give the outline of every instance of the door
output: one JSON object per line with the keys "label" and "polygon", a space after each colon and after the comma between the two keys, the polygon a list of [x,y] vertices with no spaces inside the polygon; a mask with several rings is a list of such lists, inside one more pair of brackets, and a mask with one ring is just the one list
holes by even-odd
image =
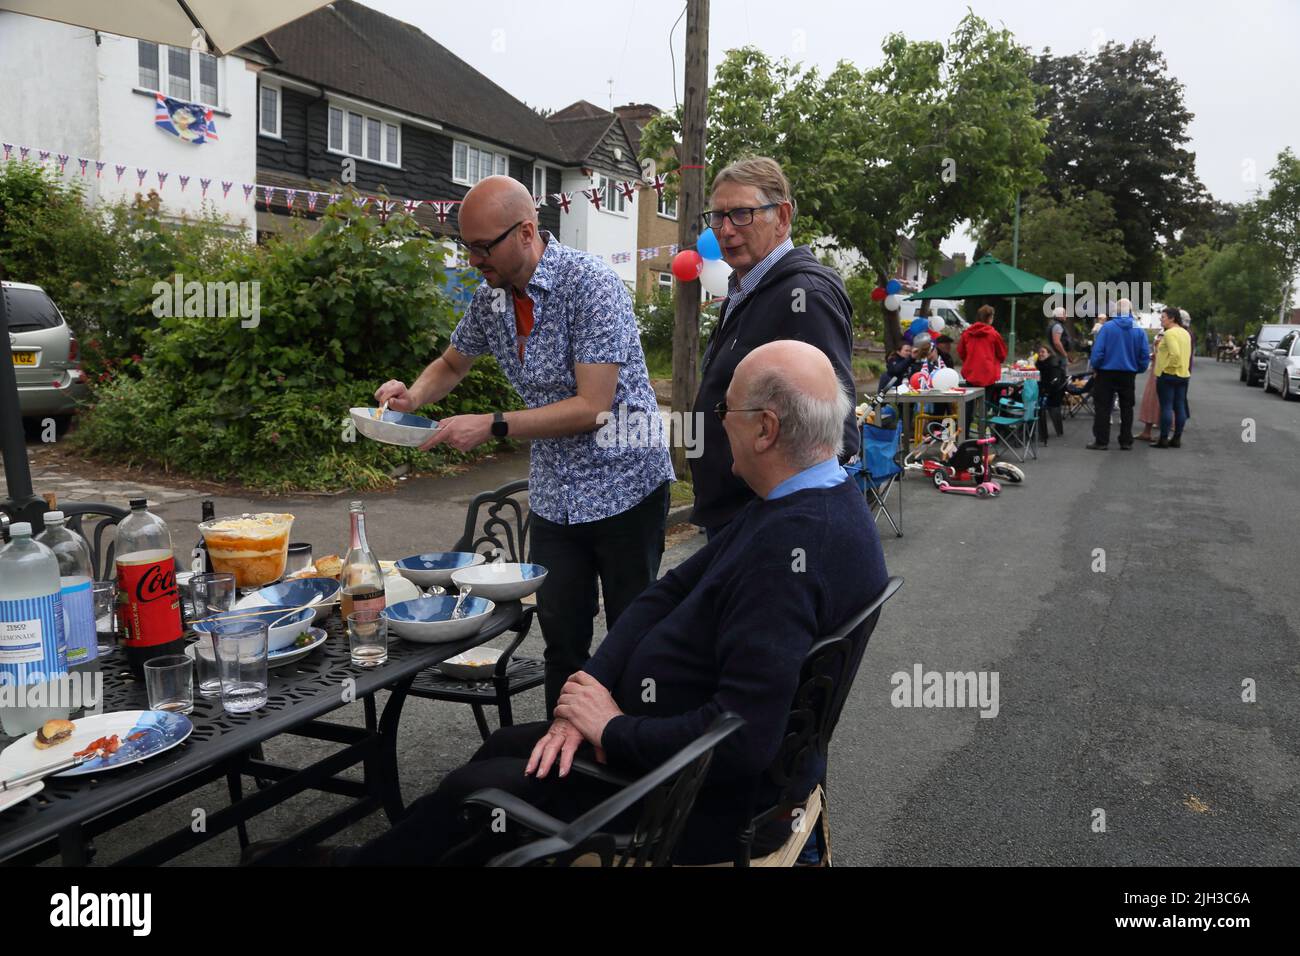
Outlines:
{"label": "door", "polygon": [[1268,383],[1271,387],[1281,390],[1286,372],[1288,357],[1297,338],[1297,334],[1293,332],[1286,336],[1279,342],[1270,355],[1266,375]]}

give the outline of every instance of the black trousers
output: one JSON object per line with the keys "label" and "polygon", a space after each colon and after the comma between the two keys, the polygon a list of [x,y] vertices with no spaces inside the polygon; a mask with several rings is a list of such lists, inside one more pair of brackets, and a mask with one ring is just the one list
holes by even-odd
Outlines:
{"label": "black trousers", "polygon": [[1109,443],[1111,410],[1114,399],[1118,396],[1121,416],[1119,444],[1130,445],[1134,442],[1132,430],[1134,411],[1136,373],[1111,370],[1098,370],[1094,377],[1094,439],[1096,444],[1105,445]]}
{"label": "black trousers", "polygon": [[607,625],[611,630],[624,609],[657,578],[664,547],[670,484],[666,481],[628,511],[595,522],[561,525],[533,514],[530,529],[530,561],[548,568],[548,575],[538,594],[538,616],[544,640],[546,714],[550,717],[566,679],[584,666],[589,657],[598,607],[598,583],[603,593]]}
{"label": "black trousers", "polygon": [[[544,780],[523,773],[532,748],[550,728],[548,722],[535,722],[498,729],[479,749],[468,763],[446,776],[436,790],[411,804],[403,818],[387,833],[362,846],[335,850],[331,862],[338,865],[375,866],[418,865],[480,865],[517,845],[519,833],[513,826],[500,827],[489,812],[484,810],[472,824],[460,810],[465,797],[483,788],[497,788],[519,797],[556,818],[568,823],[613,794],[617,789],[574,772],[563,778],[558,777],[558,761]],[[593,761],[594,750],[584,742],[577,755]],[[630,821],[620,821],[628,830],[635,824],[635,810]]]}

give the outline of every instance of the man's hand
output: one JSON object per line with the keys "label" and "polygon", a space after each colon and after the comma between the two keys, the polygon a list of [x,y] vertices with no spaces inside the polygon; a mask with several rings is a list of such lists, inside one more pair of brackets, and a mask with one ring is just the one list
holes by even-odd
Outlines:
{"label": "man's hand", "polygon": [[488,440],[491,436],[491,425],[494,417],[489,414],[451,416],[440,421],[432,436],[418,447],[426,451],[439,444],[448,444],[460,451],[467,452]]}
{"label": "man's hand", "polygon": [[396,380],[388,380],[375,392],[375,398],[377,405],[382,406],[386,400],[391,410],[402,412],[414,412],[419,406],[415,396],[410,392],[405,384]]}
{"label": "man's hand", "polygon": [[569,773],[576,750],[583,742],[583,737],[576,727],[567,720],[555,719],[546,735],[535,745],[525,769],[525,775],[531,775],[535,772],[538,779],[546,778],[558,755],[559,761],[559,777],[565,777]]}
{"label": "man's hand", "polygon": [[573,674],[563,687],[555,709],[555,717],[564,719],[576,727],[587,741],[600,749],[604,729],[609,720],[623,714],[607,689],[595,678],[583,671],[578,671]]}

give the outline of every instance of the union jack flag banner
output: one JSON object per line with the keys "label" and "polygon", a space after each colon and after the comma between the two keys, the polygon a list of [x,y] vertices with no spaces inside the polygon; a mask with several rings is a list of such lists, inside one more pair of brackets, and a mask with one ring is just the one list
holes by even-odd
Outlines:
{"label": "union jack flag banner", "polygon": [[446,223],[455,202],[447,201],[428,201],[427,204],[433,207],[436,218],[439,223]]}
{"label": "union jack flag banner", "polygon": [[650,248],[644,248],[639,250],[639,257],[641,261],[646,261],[654,258],[658,256],[660,247],[652,247]]}
{"label": "union jack flag banner", "polygon": [[206,199],[206,195],[211,183],[211,178],[200,178],[200,182],[202,197]]}
{"label": "union jack flag banner", "polygon": [[273,203],[275,197],[276,187],[272,186],[263,186],[263,200],[268,207]]}
{"label": "union jack flag banner", "polygon": [[19,145],[20,154],[20,158],[25,161],[30,153],[30,147]]}
{"label": "union jack flag banner", "polygon": [[655,176],[652,184],[660,200],[662,200],[666,186],[667,178],[667,174],[659,174]]}
{"label": "union jack flag banner", "polygon": [[96,168],[96,172],[97,178],[100,178],[104,168],[107,164],[103,161],[96,161],[95,164]]}
{"label": "union jack flag banner", "polygon": [[70,158],[68,154],[57,154],[57,160],[60,168],[60,172],[63,173]]}
{"label": "union jack flag banner", "polygon": [[676,255],[679,250],[678,244],[669,244],[667,255],[671,257]]}
{"label": "union jack flag banner", "polygon": [[623,181],[617,185],[624,198],[629,201],[633,199],[638,187],[636,183],[629,181]]}
{"label": "union jack flag banner", "polygon": [[227,197],[230,190],[233,185],[233,181],[222,181],[223,198]]}
{"label": "union jack flag banner", "polygon": [[405,200],[403,203],[404,211],[409,215],[414,216],[420,204],[420,200]]}
{"label": "union jack flag banner", "polygon": [[315,191],[307,191],[306,196],[307,208],[309,212],[314,212],[316,207],[318,198],[320,194]]}
{"label": "union jack flag banner", "polygon": [[337,203],[341,198],[341,194],[330,194],[330,204]]}
{"label": "union jack flag banner", "polygon": [[604,197],[603,190],[597,188],[583,189],[583,193],[597,210],[600,210]]}
{"label": "union jack flag banner", "polygon": [[554,194],[553,197],[561,208],[563,213],[569,213],[570,207],[574,194],[573,192],[566,193],[563,192]]}
{"label": "union jack flag banner", "polygon": [[621,264],[631,262],[631,252],[620,252],[618,253],[611,254],[611,261],[615,264]]}
{"label": "union jack flag banner", "polygon": [[142,186],[145,178],[148,172],[147,168],[136,168],[136,172],[138,179],[138,186]]}
{"label": "union jack flag banner", "polygon": [[392,209],[396,205],[396,201],[379,199],[375,199],[375,204],[378,210],[379,216],[381,222],[386,222]]}
{"label": "union jack flag banner", "polygon": [[367,208],[371,201],[371,197],[365,196],[358,196],[353,199],[353,202],[356,207],[363,209]]}
{"label": "union jack flag banner", "polygon": [[183,194],[191,178],[189,175],[178,175],[178,180]]}
{"label": "union jack flag banner", "polygon": [[532,197],[536,209],[540,209],[544,202],[544,195],[537,195],[535,193]]}
{"label": "union jack flag banner", "polygon": [[79,157],[78,161],[80,169],[80,173],[83,177],[86,175],[89,159]]}
{"label": "union jack flag banner", "polygon": [[255,184],[243,183],[242,186],[243,192],[245,196],[246,202],[249,201],[256,187]]}
{"label": "union jack flag banner", "polygon": [[44,162],[48,160],[51,154],[50,150],[39,150],[38,153],[40,162]]}
{"label": "union jack flag banner", "polygon": [[295,200],[297,192],[296,190],[285,188],[285,202],[287,207],[292,210]]}
{"label": "union jack flag banner", "polygon": [[170,174],[167,172],[160,171],[156,173],[160,191],[165,185],[165,183]]}
{"label": "union jack flag banner", "polygon": [[115,168],[117,180],[120,184],[121,179],[127,168],[125,165],[116,165],[115,163]]}
{"label": "union jack flag banner", "polygon": [[13,148],[13,144],[9,143],[3,143],[3,148],[4,154],[4,158],[7,162],[10,158]]}
{"label": "union jack flag banner", "polygon": [[155,112],[155,124],[158,128],[187,142],[198,145],[208,141],[219,141],[213,118],[213,111],[198,104],[187,103],[166,97],[159,93],[156,94]]}

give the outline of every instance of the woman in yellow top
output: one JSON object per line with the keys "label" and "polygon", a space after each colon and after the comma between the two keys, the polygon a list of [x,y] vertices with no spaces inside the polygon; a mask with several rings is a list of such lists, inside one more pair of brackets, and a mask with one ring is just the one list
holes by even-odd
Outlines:
{"label": "woman in yellow top", "polygon": [[1190,376],[1191,342],[1189,333],[1181,326],[1179,310],[1167,306],[1161,313],[1161,323],[1164,330],[1157,348],[1155,370],[1157,390],[1161,406],[1160,439],[1149,444],[1157,448],[1181,447],[1181,437],[1186,419],[1186,396]]}

